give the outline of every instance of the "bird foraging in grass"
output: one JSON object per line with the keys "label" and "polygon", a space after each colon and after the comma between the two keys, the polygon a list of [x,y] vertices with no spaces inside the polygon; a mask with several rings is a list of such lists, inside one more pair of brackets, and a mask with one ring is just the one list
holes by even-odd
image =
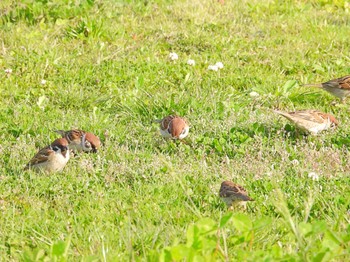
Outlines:
{"label": "bird foraging in grass", "polygon": [[297,128],[307,133],[312,133],[310,134],[316,135],[320,132],[328,129],[336,127],[338,123],[337,119],[332,115],[315,110],[303,110],[292,112],[285,112],[274,110],[274,112],[286,118],[295,124]]}
{"label": "bird foraging in grass", "polygon": [[29,162],[24,169],[26,170],[31,169],[36,171],[53,172],[58,172],[63,170],[68,161],[70,157],[68,146],[68,141],[64,138],[59,138],[52,143],[48,146],[40,150]]}
{"label": "bird foraging in grass", "polygon": [[313,84],[306,84],[303,86],[316,87],[321,88],[334,96],[338,98],[343,102],[345,101],[346,97],[350,95],[350,74],[346,76],[335,79],[333,79],[323,83]]}
{"label": "bird foraging in grass", "polygon": [[62,130],[56,130],[55,132],[59,134],[64,138],[66,138],[69,143],[69,146],[71,150],[79,152],[83,151],[86,152],[97,152],[98,149],[101,145],[100,138],[91,133],[83,131],[78,129],[74,129],[66,131]]}
{"label": "bird foraging in grass", "polygon": [[220,198],[224,201],[229,209],[231,209],[235,207],[235,206],[242,205],[246,210],[246,202],[249,201],[253,201],[255,200],[250,197],[249,198],[247,191],[241,186],[230,181],[225,181],[221,183],[221,185],[219,193]]}
{"label": "bird foraging in grass", "polygon": [[165,118],[158,120],[154,121],[160,124],[160,132],[161,134],[164,138],[179,139],[181,140],[187,136],[189,132],[189,126],[186,121],[186,120],[178,116],[172,115],[168,115],[170,116],[164,117]]}

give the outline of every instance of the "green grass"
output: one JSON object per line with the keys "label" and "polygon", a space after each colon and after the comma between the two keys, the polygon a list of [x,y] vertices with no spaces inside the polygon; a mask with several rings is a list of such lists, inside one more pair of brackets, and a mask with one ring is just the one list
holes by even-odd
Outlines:
{"label": "green grass", "polygon": [[[224,6],[213,0],[100,1],[28,0],[21,2],[2,0],[0,4],[0,138],[0,261],[123,261],[127,260],[172,261],[217,260],[268,261],[345,261],[350,259],[349,246],[350,237],[349,124],[348,104],[332,106],[333,97],[324,92],[304,87],[300,84],[321,82],[350,73],[349,43],[350,7],[347,1],[225,1]],[[22,171],[25,165],[37,151],[57,137],[53,130],[79,128],[93,132],[100,136],[104,146],[98,154],[82,154],[70,160],[62,173],[46,175]],[[340,121],[339,129],[314,137],[297,137],[293,126],[271,111],[277,108],[282,110],[317,109],[334,114]],[[232,180],[244,186],[256,201],[248,204],[248,211],[229,213],[218,197],[221,180]],[[186,117],[192,126],[186,143],[167,141],[161,138],[156,124],[150,121],[174,112]],[[207,66],[222,61],[225,67],[217,72],[209,71]],[[177,52],[179,60],[172,63],[168,58],[169,52]],[[316,182],[307,176],[312,171],[320,176]],[[185,64],[188,58],[196,60],[196,67]],[[261,94],[257,99],[248,96],[253,90]],[[4,73],[7,68],[13,69],[11,74]]]}

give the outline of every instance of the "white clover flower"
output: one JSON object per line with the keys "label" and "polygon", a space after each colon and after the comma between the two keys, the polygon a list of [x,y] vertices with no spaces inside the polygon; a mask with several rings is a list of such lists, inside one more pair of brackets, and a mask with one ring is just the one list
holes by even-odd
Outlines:
{"label": "white clover flower", "polygon": [[4,70],[6,74],[11,74],[13,70],[10,68],[8,68]]}
{"label": "white clover flower", "polygon": [[193,66],[195,65],[195,61],[193,59],[189,59],[187,62],[188,65]]}
{"label": "white clover flower", "polygon": [[319,179],[319,175],[318,174],[314,172],[310,172],[308,175],[308,177],[315,181],[318,181]]}
{"label": "white clover flower", "polygon": [[173,61],[178,60],[178,55],[176,53],[172,52],[169,54],[169,58]]}
{"label": "white clover flower", "polygon": [[249,93],[249,96],[252,98],[256,98],[260,96],[259,93],[258,93],[254,91],[253,91]]}
{"label": "white clover flower", "polygon": [[297,159],[293,159],[291,162],[292,165],[295,166],[299,165],[300,163]]}
{"label": "white clover flower", "polygon": [[208,68],[209,69],[207,70],[218,71],[219,68],[215,65],[209,65]]}
{"label": "white clover flower", "polygon": [[215,64],[218,68],[219,69],[225,68],[224,67],[224,66],[222,62],[218,62]]}
{"label": "white clover flower", "polygon": [[42,79],[40,83],[42,84],[40,85],[45,85],[47,81],[43,79]]}

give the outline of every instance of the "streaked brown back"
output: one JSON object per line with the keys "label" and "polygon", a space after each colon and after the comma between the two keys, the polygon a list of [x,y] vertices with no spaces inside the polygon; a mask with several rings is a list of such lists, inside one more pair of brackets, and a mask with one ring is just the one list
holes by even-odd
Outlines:
{"label": "streaked brown back", "polygon": [[344,89],[350,90],[350,75],[348,75],[335,79],[333,79],[329,81],[322,83],[323,86],[339,88]]}
{"label": "streaked brown back", "polygon": [[167,130],[169,127],[170,122],[177,116],[171,115],[165,117],[161,120],[160,124],[160,128],[163,130]]}

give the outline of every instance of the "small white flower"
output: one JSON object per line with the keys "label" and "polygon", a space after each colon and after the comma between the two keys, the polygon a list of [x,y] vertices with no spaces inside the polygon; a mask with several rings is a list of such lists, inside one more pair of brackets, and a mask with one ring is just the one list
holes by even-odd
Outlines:
{"label": "small white flower", "polygon": [[293,166],[296,166],[300,164],[300,163],[297,159],[293,159],[291,162]]}
{"label": "small white flower", "polygon": [[195,61],[193,59],[189,59],[187,62],[188,65],[193,66],[195,65]]}
{"label": "small white flower", "polygon": [[219,68],[215,65],[209,65],[208,68],[209,69],[207,70],[218,71]]}
{"label": "small white flower", "polygon": [[310,172],[308,175],[308,177],[315,181],[318,181],[319,179],[319,175],[318,174],[314,172]]}
{"label": "small white flower", "polygon": [[249,93],[249,96],[252,98],[256,98],[260,96],[259,93],[258,93],[254,91],[253,91]]}
{"label": "small white flower", "polygon": [[45,85],[47,81],[43,79],[42,79],[40,83],[42,84],[40,85]]}
{"label": "small white flower", "polygon": [[224,67],[224,66],[222,62],[218,62],[215,64],[218,68],[219,69],[225,68]]}
{"label": "small white flower", "polygon": [[178,60],[178,55],[176,53],[172,52],[169,54],[169,58],[173,61]]}
{"label": "small white flower", "polygon": [[13,70],[11,68],[7,68],[6,70],[5,68],[5,73],[7,74],[11,74]]}

